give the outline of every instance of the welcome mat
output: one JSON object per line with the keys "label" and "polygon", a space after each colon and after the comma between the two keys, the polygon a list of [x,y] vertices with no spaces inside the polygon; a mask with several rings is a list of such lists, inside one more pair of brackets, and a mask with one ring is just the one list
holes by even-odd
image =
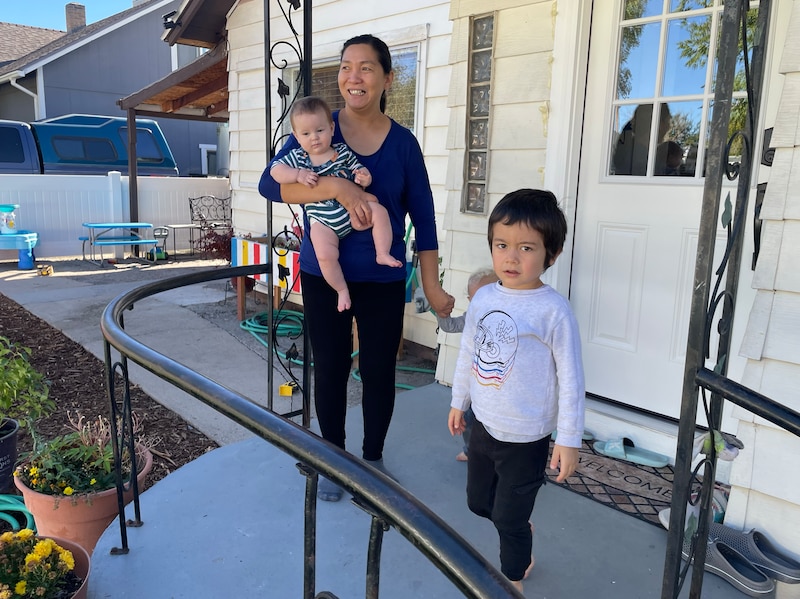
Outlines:
{"label": "welcome mat", "polygon": [[655,468],[614,459],[594,452],[590,442],[583,441],[579,454],[579,463],[575,474],[562,483],[556,483],[557,471],[547,468],[548,481],[576,493],[660,527],[658,513],[671,505],[674,471],[671,466]]}

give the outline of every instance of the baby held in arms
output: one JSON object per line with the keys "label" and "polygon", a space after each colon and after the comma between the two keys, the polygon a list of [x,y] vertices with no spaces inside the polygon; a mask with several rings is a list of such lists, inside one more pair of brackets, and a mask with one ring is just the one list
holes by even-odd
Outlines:
{"label": "baby held in arms", "polygon": [[[358,160],[355,154],[343,143],[332,144],[334,125],[330,109],[320,97],[306,97],[296,101],[292,107],[290,117],[293,133],[301,147],[290,152],[272,166],[271,173],[276,182],[283,184],[300,183],[312,189],[317,185],[320,176],[336,176],[348,178],[366,189],[372,182],[372,175]],[[306,204],[305,209],[310,225],[310,234],[323,278],[338,294],[338,310],[342,312],[351,308],[351,297],[339,261],[339,239],[347,235],[353,228],[348,212],[340,203],[333,199]],[[390,254],[392,234],[388,212],[379,202],[369,202],[377,264],[393,267],[403,267],[403,263]]]}

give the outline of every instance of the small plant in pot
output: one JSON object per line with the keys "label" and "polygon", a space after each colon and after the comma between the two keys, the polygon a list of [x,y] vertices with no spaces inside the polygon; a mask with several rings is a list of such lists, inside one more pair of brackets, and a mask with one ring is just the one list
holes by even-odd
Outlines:
{"label": "small plant in pot", "polygon": [[88,554],[80,547],[65,540],[38,536],[30,529],[23,529],[17,532],[7,532],[0,535],[0,597],[35,597],[43,599],[67,599],[86,596],[86,582],[89,574],[90,566]]}
{"label": "small plant in pot", "polygon": [[7,490],[11,485],[13,472],[17,457],[17,435],[20,428],[29,428],[34,421],[52,412],[55,408],[55,403],[49,396],[49,384],[45,377],[30,364],[31,349],[14,343],[4,336],[0,336],[0,492]]}
{"label": "small plant in pot", "polygon": [[[17,469],[14,481],[24,498],[26,506],[33,516],[40,534],[68,539],[76,542],[91,552],[100,536],[117,515],[118,510],[115,463],[111,424],[103,415],[93,419],[68,414],[72,431],[43,442],[34,436],[34,448]],[[136,478],[139,491],[143,491],[145,478],[152,468],[152,454],[147,446],[140,440],[135,443],[136,467]],[[127,483],[132,480],[133,461],[127,447],[121,447],[121,479]],[[133,497],[132,485],[126,484],[123,494],[123,503],[128,503]],[[138,434],[139,426],[134,416],[134,437]]]}

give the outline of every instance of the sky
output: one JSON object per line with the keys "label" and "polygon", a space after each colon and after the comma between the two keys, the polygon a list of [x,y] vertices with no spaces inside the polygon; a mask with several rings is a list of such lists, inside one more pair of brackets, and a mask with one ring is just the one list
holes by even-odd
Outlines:
{"label": "sky", "polygon": [[132,7],[132,0],[0,0],[0,21],[31,26],[66,31],[65,5],[72,1],[85,5],[86,11],[86,23],[90,24]]}

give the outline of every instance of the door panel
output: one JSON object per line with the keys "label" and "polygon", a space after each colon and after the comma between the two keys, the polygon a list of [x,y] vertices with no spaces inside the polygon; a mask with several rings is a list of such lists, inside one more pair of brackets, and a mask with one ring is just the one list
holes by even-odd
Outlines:
{"label": "door panel", "polygon": [[[669,11],[672,3],[653,2],[595,0],[594,6],[586,97],[592,100],[586,104],[578,191],[572,280],[570,298],[581,325],[587,392],[674,418],[679,416],[685,353],[703,187],[702,169],[704,140],[713,97],[713,55],[697,56],[697,36],[715,39],[719,5],[710,0],[692,6],[708,5],[688,14]],[[721,231],[718,245],[725,242]],[[705,44],[712,53],[714,44]]]}

